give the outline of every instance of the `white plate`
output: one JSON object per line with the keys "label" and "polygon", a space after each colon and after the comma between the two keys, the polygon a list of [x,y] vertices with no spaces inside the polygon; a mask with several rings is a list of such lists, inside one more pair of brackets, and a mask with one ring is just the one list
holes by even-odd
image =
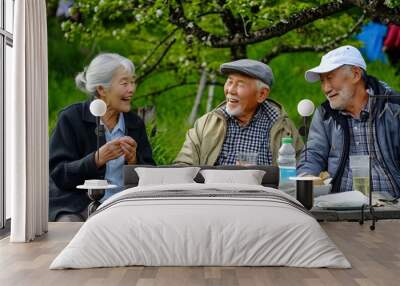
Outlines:
{"label": "white plate", "polygon": [[290,180],[303,181],[310,181],[319,180],[322,178],[314,176],[310,176],[304,177],[298,176],[296,177],[289,177]]}
{"label": "white plate", "polygon": [[107,189],[116,188],[119,186],[110,184],[109,185],[103,186],[96,186],[84,185],[80,185],[75,188],[79,189]]}

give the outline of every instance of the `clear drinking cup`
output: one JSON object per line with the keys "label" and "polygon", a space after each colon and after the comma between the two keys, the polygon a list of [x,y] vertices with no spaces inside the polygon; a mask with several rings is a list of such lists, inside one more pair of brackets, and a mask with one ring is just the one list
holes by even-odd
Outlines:
{"label": "clear drinking cup", "polygon": [[350,156],[350,167],[352,171],[353,185],[353,191],[359,191],[362,193],[367,196],[369,195],[370,187],[370,175],[369,156],[367,155],[358,155],[354,156]]}
{"label": "clear drinking cup", "polygon": [[257,165],[258,152],[239,152],[237,155],[237,165],[248,166]]}

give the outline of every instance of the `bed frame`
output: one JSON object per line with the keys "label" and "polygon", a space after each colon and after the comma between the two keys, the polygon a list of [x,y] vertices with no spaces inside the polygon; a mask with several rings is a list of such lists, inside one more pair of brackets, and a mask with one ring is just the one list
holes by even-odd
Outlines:
{"label": "bed frame", "polygon": [[[275,166],[230,166],[227,165],[223,166],[195,166],[201,168],[202,170],[207,169],[237,170],[241,170],[252,169],[262,170],[266,172],[262,180],[262,185],[267,187],[278,188],[279,182],[279,168]],[[186,166],[181,166],[171,165],[161,166],[139,165],[125,165],[123,171],[124,188],[129,188],[137,186],[139,179],[137,173],[135,172],[135,168],[140,167],[158,168],[162,167],[165,168],[188,167]],[[198,173],[194,180],[199,183],[204,183],[204,179],[200,173]]]}

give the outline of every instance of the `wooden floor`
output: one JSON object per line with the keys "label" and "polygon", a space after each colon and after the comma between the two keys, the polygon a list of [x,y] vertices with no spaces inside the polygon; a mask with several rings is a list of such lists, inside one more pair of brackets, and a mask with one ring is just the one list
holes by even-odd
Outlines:
{"label": "wooden floor", "polygon": [[51,223],[49,227],[49,233],[42,238],[28,244],[10,244],[7,238],[0,241],[0,286],[35,285],[69,286],[82,285],[135,285],[139,286],[162,285],[172,286],[185,285],[247,285],[251,286],[272,285],[378,285],[386,286],[400,285],[400,221],[379,221],[375,231],[369,231],[369,224],[361,226],[357,223],[347,222],[336,222],[322,223],[323,227],[353,265],[352,269],[347,270],[329,269],[311,269],[280,267],[131,267],[76,270],[48,270],[49,264],[73,236],[82,224],[78,223]]}

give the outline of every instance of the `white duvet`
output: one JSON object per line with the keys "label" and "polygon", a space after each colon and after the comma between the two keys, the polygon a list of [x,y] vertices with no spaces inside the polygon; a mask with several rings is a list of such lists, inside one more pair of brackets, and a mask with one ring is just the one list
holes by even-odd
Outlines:
{"label": "white duvet", "polygon": [[[98,212],[89,218],[72,240],[51,264],[49,269],[105,267],[136,265],[157,266],[279,266],[351,268],[350,264],[341,252],[330,239],[315,219],[299,206],[297,201],[280,191],[262,186],[230,184],[195,184],[188,184],[137,187],[126,190],[111,197],[100,206]],[[177,189],[173,197],[154,197],[154,193],[164,194]],[[263,191],[259,197],[253,196],[251,191]],[[190,193],[198,193],[204,196],[191,196]],[[228,196],[218,196],[225,192]],[[145,196],[151,192],[150,198]]]}

